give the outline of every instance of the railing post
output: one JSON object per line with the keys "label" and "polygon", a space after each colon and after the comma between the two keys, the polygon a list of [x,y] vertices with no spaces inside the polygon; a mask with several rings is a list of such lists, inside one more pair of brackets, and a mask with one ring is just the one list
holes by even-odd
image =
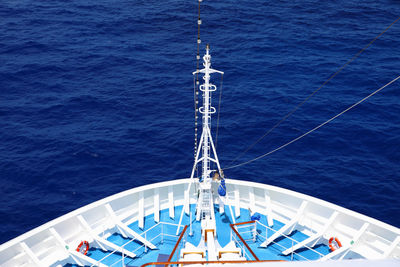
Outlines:
{"label": "railing post", "polygon": [[256,222],[254,222],[253,235],[253,242],[257,241],[256,240],[256,235],[257,231],[256,226]]}
{"label": "railing post", "polygon": [[193,236],[192,225],[192,215],[190,201],[190,196],[189,198],[189,209],[190,219],[190,223],[189,221],[190,227],[189,236]]}
{"label": "railing post", "polygon": [[261,261],[258,258],[248,245],[235,228],[236,225],[250,224],[255,222],[253,221],[248,221],[250,222],[245,222],[234,224],[230,224],[231,229],[249,251],[255,259],[257,261]]}

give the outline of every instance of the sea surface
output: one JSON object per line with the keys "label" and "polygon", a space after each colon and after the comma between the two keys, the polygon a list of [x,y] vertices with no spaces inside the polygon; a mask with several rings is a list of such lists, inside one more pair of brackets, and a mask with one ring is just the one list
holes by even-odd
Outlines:
{"label": "sea surface", "polygon": [[[1,0],[0,9],[0,244],[46,222],[89,203],[124,190],[151,183],[189,177],[193,162],[194,135],[193,72],[196,68],[197,1],[157,0],[118,1],[108,0]],[[213,104],[220,111],[217,137],[217,113],[212,128],[222,168],[250,160],[280,146],[320,124],[400,75],[400,22],[396,23],[287,119],[247,152],[243,152],[322,84],[337,70],[400,16],[400,1],[376,0],[344,1],[267,1],[263,0],[219,1],[204,0],[201,9],[201,54],[205,52],[205,44],[210,43],[213,67],[224,72],[222,98],[219,104],[219,91],[214,93]],[[254,162],[224,171],[227,178],[248,180],[275,185],[311,195],[356,211],[400,228],[400,81],[389,86],[362,104],[311,134],[279,151]],[[221,75],[213,75],[213,82],[220,88]]]}

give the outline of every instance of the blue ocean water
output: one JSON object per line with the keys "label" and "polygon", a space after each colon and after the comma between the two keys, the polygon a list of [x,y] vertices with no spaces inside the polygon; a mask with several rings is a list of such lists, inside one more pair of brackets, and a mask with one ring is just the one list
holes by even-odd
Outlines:
{"label": "blue ocean water", "polygon": [[[107,196],[136,186],[190,176],[193,159],[194,121],[192,70],[196,68],[197,2],[173,0],[158,1],[54,0],[9,0],[0,2],[0,244],[72,210]],[[395,20],[400,14],[400,1],[314,1],[206,1],[202,2],[201,51],[210,43],[214,68],[225,71],[218,136],[218,151],[222,167],[228,167],[234,159],[326,80],[335,71]],[[269,156],[242,167],[226,170],[227,177],[277,185],[323,199],[400,227],[400,116],[400,85],[398,81],[356,108],[305,138]],[[244,162],[276,148],[323,122],[391,80],[400,74],[400,22],[398,22],[288,119],[236,162]],[[220,77],[215,76],[214,84],[220,85]],[[218,107],[218,93],[212,102]],[[217,121],[213,118],[214,135]]]}

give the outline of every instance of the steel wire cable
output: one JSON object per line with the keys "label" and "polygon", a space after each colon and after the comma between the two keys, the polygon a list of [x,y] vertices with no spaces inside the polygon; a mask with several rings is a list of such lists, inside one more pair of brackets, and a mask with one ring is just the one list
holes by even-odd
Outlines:
{"label": "steel wire cable", "polygon": [[297,141],[306,136],[325,125],[332,121],[346,112],[357,106],[389,85],[400,79],[400,74],[399,76],[389,82],[362,99],[344,110],[331,118],[328,120],[319,125],[305,133],[295,138],[281,146],[266,153],[262,155],[245,162],[235,165],[224,168],[222,169],[224,170],[231,169],[248,164],[252,162],[262,158],[280,150],[285,147]]}
{"label": "steel wire cable", "polygon": [[223,74],[221,74],[220,92],[219,97],[218,107],[217,122],[216,133],[215,150],[217,150],[218,140],[219,125],[220,115],[220,111],[222,95],[223,83]]}
{"label": "steel wire cable", "polygon": [[252,144],[228,164],[231,165],[237,161],[238,159],[242,157],[251,149],[264,138],[268,135],[276,128],[292,115],[295,112],[306,102],[313,96],[321,89],[331,80],[336,76],[348,65],[352,62],[362,53],[370,46],[382,35],[391,27],[398,21],[400,20],[400,17],[399,17],[394,21],[371,41],[349,60],[343,65],[326,80],[323,84],[304,99],[304,100],[288,113],[277,123],[272,127],[263,135],[259,138]]}
{"label": "steel wire cable", "polygon": [[[194,151],[194,161],[196,158],[198,142],[198,126],[197,128],[198,122],[198,106],[199,100],[198,102],[199,87],[199,75],[198,70],[199,72],[200,58],[200,45],[201,41],[200,36],[201,16],[200,17],[201,11],[201,1],[203,0],[198,0],[198,11],[197,26],[198,24],[197,31],[197,41],[196,68],[196,73],[194,81],[194,104],[195,126],[195,130]],[[198,177],[198,167],[196,164],[196,171]]]}

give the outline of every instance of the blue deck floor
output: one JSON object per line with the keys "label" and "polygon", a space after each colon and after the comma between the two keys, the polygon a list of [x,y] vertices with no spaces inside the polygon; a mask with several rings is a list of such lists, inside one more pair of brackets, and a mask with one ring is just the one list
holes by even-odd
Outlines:
{"label": "blue deck floor", "polygon": [[[107,240],[119,246],[127,245],[123,248],[136,254],[136,258],[124,257],[124,264],[127,266],[138,266],[150,262],[156,262],[160,254],[164,254],[170,255],[178,239],[176,235],[177,226],[161,225],[155,226],[157,224],[154,220],[154,215],[145,216],[144,225],[144,229],[140,229],[137,221],[129,225],[131,229],[140,234],[154,226],[156,227],[146,232],[146,239],[151,241],[158,248],[154,250],[146,248],[139,242],[125,238],[118,233],[115,233],[107,238]],[[258,235],[255,242],[251,233],[244,232],[255,228],[249,225],[247,228],[240,228],[239,231],[250,247],[260,260],[305,260],[304,258],[311,260],[319,259],[320,255],[308,249],[299,249],[296,254],[286,256],[282,255],[282,251],[292,246],[294,241],[284,237],[279,237],[275,242],[266,248],[261,248],[260,245],[265,239],[266,229],[261,226],[257,228]],[[228,244],[231,239],[231,231],[229,225],[233,222],[229,207],[225,206],[225,213],[220,214],[216,206],[216,213],[217,239],[222,247]],[[197,246],[201,240],[200,222],[195,221],[195,205],[191,205],[192,219],[192,236],[185,235],[185,240]],[[170,219],[168,209],[160,211],[160,221],[174,224],[178,224],[182,209],[182,205],[175,207],[175,217]],[[122,257],[121,253],[114,253],[101,262],[109,266],[122,266]],[[97,248],[91,247],[87,255],[95,260],[99,260],[111,253],[107,251],[105,252]],[[250,221],[251,217],[248,210],[240,209],[240,217],[236,218],[236,223]],[[293,231],[290,237],[299,242],[309,237],[298,231]],[[318,245],[313,248],[323,255],[329,254],[329,247],[326,245]],[[284,225],[280,222],[275,220],[273,228],[276,232]],[[185,214],[182,221],[182,226],[189,225],[189,216]],[[261,214],[260,223],[267,225],[267,217]],[[268,237],[273,234],[273,230],[268,230]],[[177,252],[172,260],[178,260],[178,254]],[[191,231],[187,228],[187,234]],[[182,231],[183,227],[179,229]]]}

